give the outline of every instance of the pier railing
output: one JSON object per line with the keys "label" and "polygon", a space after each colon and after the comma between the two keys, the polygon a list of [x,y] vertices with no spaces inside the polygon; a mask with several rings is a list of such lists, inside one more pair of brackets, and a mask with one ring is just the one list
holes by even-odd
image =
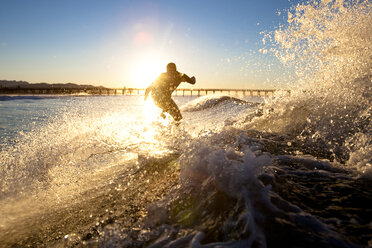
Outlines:
{"label": "pier railing", "polygon": [[[0,88],[0,94],[7,94],[30,95],[46,94],[55,95],[99,95],[140,95],[140,96],[145,94],[145,88],[101,88],[90,88],[86,89],[78,88]],[[199,89],[189,88],[178,88],[173,93],[174,96],[201,96],[213,94],[225,94],[229,95],[250,96],[260,96],[262,97],[273,96],[275,92],[280,92],[284,95],[290,95],[290,90],[259,89],[205,89],[197,88]]]}

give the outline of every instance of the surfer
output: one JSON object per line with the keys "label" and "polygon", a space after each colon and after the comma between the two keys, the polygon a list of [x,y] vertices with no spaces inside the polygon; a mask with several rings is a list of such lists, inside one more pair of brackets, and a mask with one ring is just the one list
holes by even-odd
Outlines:
{"label": "surfer", "polygon": [[155,104],[162,109],[161,117],[165,118],[165,112],[169,113],[177,123],[183,118],[178,107],[171,97],[174,90],[179,86],[181,82],[187,82],[191,84],[195,84],[196,80],[194,76],[190,78],[190,77],[185,74],[178,72],[175,63],[169,63],[167,66],[167,72],[162,73],[145,91],[145,99],[146,101],[150,92]]}

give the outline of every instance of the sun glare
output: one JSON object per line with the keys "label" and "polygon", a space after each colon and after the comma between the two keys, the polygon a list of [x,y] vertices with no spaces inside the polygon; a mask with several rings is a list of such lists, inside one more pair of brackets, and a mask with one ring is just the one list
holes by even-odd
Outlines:
{"label": "sun glare", "polygon": [[165,66],[163,62],[159,59],[155,58],[145,58],[147,59],[143,59],[139,60],[136,64],[135,62],[132,69],[132,84],[139,88],[145,88],[151,84],[160,74],[161,72],[165,71]]}
{"label": "sun glare", "polygon": [[148,123],[154,121],[159,115],[161,111],[155,104],[152,100],[152,99],[150,96],[144,104],[144,109],[145,121]]}
{"label": "sun glare", "polygon": [[156,106],[151,97],[150,97],[145,101],[143,109],[144,120],[144,124],[147,125],[152,123],[155,121],[165,126],[168,126],[170,122],[169,118],[164,118],[166,119],[161,118],[160,115],[162,111],[159,107]]}

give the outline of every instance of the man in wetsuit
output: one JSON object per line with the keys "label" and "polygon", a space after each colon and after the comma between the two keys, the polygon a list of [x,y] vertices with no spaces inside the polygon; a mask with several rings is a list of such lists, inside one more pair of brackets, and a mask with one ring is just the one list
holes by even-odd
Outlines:
{"label": "man in wetsuit", "polygon": [[182,116],[178,107],[174,101],[172,100],[171,96],[174,90],[179,86],[181,82],[187,82],[194,85],[196,81],[194,76],[190,78],[185,74],[178,72],[175,64],[170,62],[167,66],[167,72],[163,73],[146,89],[145,94],[145,100],[147,99],[150,92],[155,104],[164,111],[161,114],[162,117],[165,118],[164,112],[169,113],[173,118],[177,122],[181,120]]}

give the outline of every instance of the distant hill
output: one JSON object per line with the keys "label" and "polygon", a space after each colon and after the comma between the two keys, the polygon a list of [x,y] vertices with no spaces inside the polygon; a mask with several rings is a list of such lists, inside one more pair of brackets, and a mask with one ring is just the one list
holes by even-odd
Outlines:
{"label": "distant hill", "polygon": [[85,89],[100,88],[104,89],[105,87],[101,86],[85,85],[80,85],[72,83],[60,84],[39,83],[31,83],[24,81],[18,81],[0,80],[0,88],[17,88],[38,89],[72,89],[70,88],[79,89]]}

